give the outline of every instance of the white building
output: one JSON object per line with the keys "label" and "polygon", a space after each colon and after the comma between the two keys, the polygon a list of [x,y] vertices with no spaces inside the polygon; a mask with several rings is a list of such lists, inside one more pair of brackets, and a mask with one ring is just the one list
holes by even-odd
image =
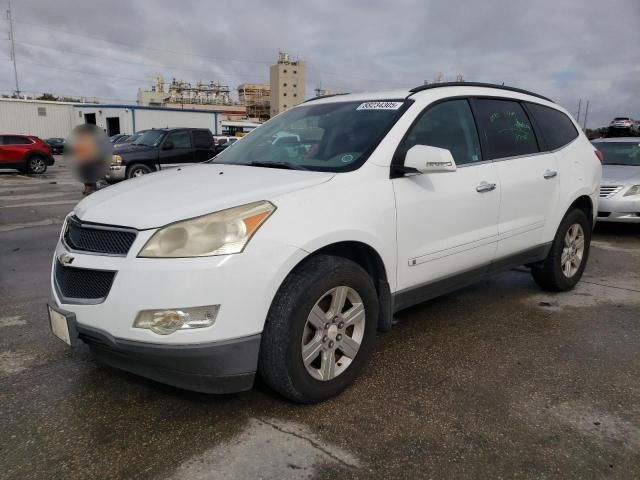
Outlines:
{"label": "white building", "polygon": [[12,99],[0,98],[0,134],[13,133],[35,135],[42,138],[59,137],[66,137],[75,125],[73,114],[73,103],[32,100]]}
{"label": "white building", "polygon": [[[109,136],[119,133],[133,133],[143,129],[173,127],[190,127],[209,128],[214,135],[223,133],[223,125],[228,122],[222,120],[224,113],[224,106],[220,110],[186,109],[149,106],[97,104],[82,104],[62,102],[0,98],[0,134],[12,133],[34,135],[42,138],[59,137],[66,138],[75,126],[85,123],[92,123],[103,129]],[[246,124],[252,127],[256,124]],[[243,122],[230,122],[235,124]]]}

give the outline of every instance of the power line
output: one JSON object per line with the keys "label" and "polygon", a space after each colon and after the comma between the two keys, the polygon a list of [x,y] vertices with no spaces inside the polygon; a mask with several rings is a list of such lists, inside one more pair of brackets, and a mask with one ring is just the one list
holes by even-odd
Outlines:
{"label": "power line", "polygon": [[139,44],[125,42],[114,40],[106,39],[102,37],[78,33],[63,29],[47,27],[42,25],[18,19],[14,21],[18,23],[34,26],[52,31],[58,33],[62,32],[71,35],[98,40],[109,43],[148,50],[152,50],[165,53],[169,53],[182,56],[190,56],[222,61],[231,61],[247,63],[267,64],[268,65],[272,63],[271,61],[253,60],[224,57],[218,57],[190,52],[167,49],[154,47],[150,47]]}
{"label": "power line", "polygon": [[[78,55],[112,61],[120,63],[124,63],[159,69],[183,70],[192,71],[214,75],[217,77],[223,78],[236,79],[236,76],[222,74],[208,70],[176,65],[156,64],[142,62],[138,62],[115,58],[101,56],[101,55],[82,52],[60,48],[19,41],[21,42],[15,42],[20,46],[24,46],[42,48],[62,52],[69,54]],[[147,82],[148,78],[144,81]]]}
{"label": "power line", "polygon": [[[97,36],[78,33],[63,29],[57,28],[56,29],[19,19],[16,22],[56,32],[58,34],[62,32],[68,35],[77,36],[129,47],[155,51],[183,56],[189,56],[218,61],[222,61],[246,63],[271,65],[274,61],[243,59],[234,57],[221,57],[190,52],[180,51],[170,49],[151,47],[140,44],[112,40]],[[334,72],[324,71],[310,65],[306,65],[307,69],[316,72],[321,75],[326,75],[354,79],[352,80],[364,81],[369,84],[374,83],[388,87],[392,85],[396,88],[407,86],[394,83],[373,79],[369,77],[362,77],[350,75],[343,72]],[[177,67],[185,69],[184,67]]]}
{"label": "power line", "polygon": [[115,75],[92,72],[53,65],[46,64],[38,62],[34,62],[29,60],[21,60],[22,63],[26,63],[38,66],[39,67],[45,67],[50,69],[54,69],[72,72],[87,75],[112,78],[117,79],[130,81],[135,82],[146,82],[149,80],[147,79],[117,76]]}

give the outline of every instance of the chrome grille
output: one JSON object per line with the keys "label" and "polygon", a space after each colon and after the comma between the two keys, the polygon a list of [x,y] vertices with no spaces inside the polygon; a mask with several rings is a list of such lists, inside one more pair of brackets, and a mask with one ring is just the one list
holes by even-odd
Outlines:
{"label": "chrome grille", "polygon": [[63,238],[69,248],[75,250],[94,253],[126,256],[137,235],[136,231],[132,229],[128,229],[84,223],[75,217],[69,217]]}
{"label": "chrome grille", "polygon": [[101,303],[107,296],[111,288],[116,272],[110,271],[87,269],[64,266],[60,262],[56,260],[55,271],[55,284],[57,292],[63,303]]}
{"label": "chrome grille", "polygon": [[624,186],[612,185],[602,185],[600,188],[600,195],[599,193],[600,198],[607,198],[613,196],[619,192],[623,187]]}

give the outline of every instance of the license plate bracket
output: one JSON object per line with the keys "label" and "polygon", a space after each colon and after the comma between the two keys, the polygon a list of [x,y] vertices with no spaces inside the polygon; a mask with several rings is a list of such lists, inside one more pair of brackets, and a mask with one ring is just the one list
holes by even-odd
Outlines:
{"label": "license plate bracket", "polygon": [[49,321],[51,330],[54,335],[71,347],[75,346],[79,342],[75,313],[64,311],[56,308],[48,304],[47,308],[49,316]]}

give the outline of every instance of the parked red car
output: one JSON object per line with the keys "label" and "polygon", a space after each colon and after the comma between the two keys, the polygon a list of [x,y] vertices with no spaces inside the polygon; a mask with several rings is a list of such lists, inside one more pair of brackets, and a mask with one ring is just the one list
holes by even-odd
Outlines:
{"label": "parked red car", "polygon": [[38,137],[13,134],[0,134],[0,169],[17,169],[22,172],[26,173],[41,174],[46,172],[48,166],[54,163],[50,145]]}

